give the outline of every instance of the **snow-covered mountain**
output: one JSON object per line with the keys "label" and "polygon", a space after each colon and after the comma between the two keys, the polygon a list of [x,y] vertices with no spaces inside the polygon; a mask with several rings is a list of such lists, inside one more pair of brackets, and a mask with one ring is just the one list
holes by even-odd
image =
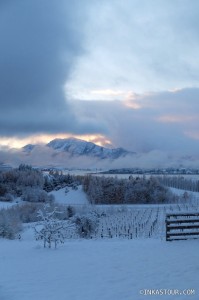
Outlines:
{"label": "snow-covered mountain", "polygon": [[119,167],[124,167],[129,166],[129,162],[132,162],[132,160],[136,160],[136,153],[134,152],[128,151],[122,148],[108,148],[96,145],[96,144],[82,140],[74,138],[70,138],[66,139],[55,139],[51,141],[47,144],[26,144],[23,148],[17,149],[11,149],[4,154],[4,159],[2,159],[2,162],[13,166],[17,166],[21,163],[29,164],[33,166],[40,167],[54,167],[81,168],[85,169],[88,168],[94,169],[99,168],[113,168],[113,164]]}
{"label": "snow-covered mountain", "polygon": [[54,139],[45,146],[49,147],[57,152],[66,152],[72,156],[80,156],[95,157],[101,159],[116,159],[130,155],[135,154],[134,152],[130,152],[122,148],[115,148],[111,149],[96,145],[96,144],[82,140],[74,138],[70,138],[66,139]]}
{"label": "snow-covered mountain", "polygon": [[1,164],[15,167],[22,163],[29,164],[38,167],[63,167],[76,169],[81,168],[85,169],[89,168],[94,169],[98,168],[109,169],[136,168],[181,168],[199,168],[199,156],[183,156],[173,155],[170,153],[154,150],[149,152],[137,153],[129,151],[122,148],[114,148],[112,149],[99,146],[93,143],[73,138],[67,139],[57,139],[53,140],[47,144],[29,144],[19,149],[12,148],[3,150],[0,151]]}
{"label": "snow-covered mountain", "polygon": [[32,144],[28,144],[26,145],[22,148],[24,152],[30,153],[36,146],[37,145]]}

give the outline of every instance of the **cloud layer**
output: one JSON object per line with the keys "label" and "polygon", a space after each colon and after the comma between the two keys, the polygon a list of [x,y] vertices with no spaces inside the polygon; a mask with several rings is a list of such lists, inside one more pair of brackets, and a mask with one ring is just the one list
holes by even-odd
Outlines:
{"label": "cloud layer", "polygon": [[199,89],[184,89],[176,92],[163,92],[144,95],[137,95],[125,102],[119,101],[92,101],[88,106],[88,101],[81,101],[74,103],[77,112],[79,116],[91,117],[97,121],[105,123],[109,129],[108,138],[112,141],[115,146],[122,146],[128,149],[139,152],[147,152],[155,150],[190,155],[199,153],[199,117],[198,113],[199,109]]}
{"label": "cloud layer", "polygon": [[64,84],[68,79],[73,68],[77,58],[84,52],[84,24],[87,13],[87,2],[86,0],[83,7],[79,1],[32,0],[28,1],[22,0],[16,1],[7,1],[1,2],[0,17],[1,52],[0,59],[0,135],[4,136],[29,134],[45,132],[51,133],[64,132],[80,132],[97,131],[97,124],[80,124],[75,118],[70,106],[66,101],[63,88]]}
{"label": "cloud layer", "polygon": [[154,151],[195,155],[199,152],[199,86],[198,35],[199,19],[198,15],[199,4],[197,0],[188,1],[158,0],[127,0],[123,3],[119,0],[110,1],[48,0],[9,0],[0,2],[0,34],[1,38],[0,61],[0,137],[8,138],[60,134],[98,134],[111,141],[115,147],[121,146],[130,150],[144,153]]}
{"label": "cloud layer", "polygon": [[[94,96],[92,90],[98,90],[117,89],[126,91],[131,90],[138,93],[143,93],[147,91],[162,91],[174,88],[181,88],[198,86],[199,75],[199,65],[198,54],[199,44],[198,40],[199,18],[199,2],[196,0],[188,1],[174,0],[127,0],[125,1],[115,0],[113,1],[101,1],[92,7],[86,30],[86,44],[87,52],[78,60],[78,64],[73,72],[73,76],[68,84],[73,95],[79,98],[90,99]],[[98,100],[100,98],[95,95]]]}

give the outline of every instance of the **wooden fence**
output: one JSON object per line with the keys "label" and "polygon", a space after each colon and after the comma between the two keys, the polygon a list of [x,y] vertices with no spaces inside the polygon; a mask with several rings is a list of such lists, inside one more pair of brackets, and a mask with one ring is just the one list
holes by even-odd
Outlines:
{"label": "wooden fence", "polygon": [[180,240],[195,239],[199,238],[199,213],[192,213],[186,212],[188,213],[170,213],[166,215],[166,241]]}

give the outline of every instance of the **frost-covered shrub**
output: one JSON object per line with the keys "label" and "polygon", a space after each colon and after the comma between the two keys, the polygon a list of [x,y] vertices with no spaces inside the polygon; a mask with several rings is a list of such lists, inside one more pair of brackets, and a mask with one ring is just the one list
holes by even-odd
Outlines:
{"label": "frost-covered shrub", "polygon": [[73,219],[76,225],[76,229],[79,236],[83,238],[91,238],[93,233],[95,232],[98,226],[99,222],[99,215],[95,212],[91,212],[85,215],[80,215],[74,216],[74,218]]}
{"label": "frost-covered shrub", "polygon": [[6,199],[4,201],[8,202],[12,202],[14,200],[14,196],[12,194],[8,193],[6,193],[4,197]]}
{"label": "frost-covered shrub", "polygon": [[0,210],[0,237],[4,238],[13,239],[17,237],[18,237],[19,232],[22,230],[22,223],[21,221],[18,213],[13,213],[12,207],[11,209],[4,209]]}
{"label": "frost-covered shrub", "polygon": [[73,207],[69,205],[68,207],[67,205],[67,210],[68,218],[70,218],[74,216],[75,215],[75,211],[74,207]]}
{"label": "frost-covered shrub", "polygon": [[78,190],[78,186],[75,182],[72,186],[73,191],[74,190]]}
{"label": "frost-covered shrub", "polygon": [[14,196],[12,194],[8,193],[7,192],[4,196],[0,196],[0,201],[3,202],[12,202],[14,200]]}
{"label": "frost-covered shrub", "polygon": [[39,210],[38,215],[41,221],[38,222],[34,227],[36,240],[43,240],[44,249],[46,247],[51,248],[51,247],[53,243],[55,248],[56,248],[58,243],[64,243],[66,236],[68,228],[72,228],[70,227],[74,225],[71,222],[67,221],[63,221],[56,218],[56,217],[59,213],[56,208],[52,211],[51,210],[50,206],[46,206],[42,209],[44,210]]}
{"label": "frost-covered shrub", "polygon": [[23,193],[22,198],[23,201],[32,202],[41,202],[39,203],[52,202],[54,200],[54,196],[49,194],[43,190],[36,188],[26,188]]}
{"label": "frost-covered shrub", "polygon": [[48,208],[49,212],[55,211],[55,217],[60,220],[67,220],[74,216],[76,212],[75,208],[69,205],[70,206],[62,205],[64,204],[59,204],[53,201],[49,203]]}
{"label": "frost-covered shrub", "polygon": [[24,223],[37,222],[38,220],[38,210],[42,208],[43,204],[31,203],[32,204],[26,203],[28,204],[24,204],[19,207],[17,207],[18,212],[19,210],[19,214],[20,220]]}
{"label": "frost-covered shrub", "polygon": [[64,193],[65,191],[65,194],[68,194],[69,190],[66,186]]}
{"label": "frost-covered shrub", "polygon": [[7,193],[7,189],[6,185],[1,183],[0,186],[0,197],[2,197]]}

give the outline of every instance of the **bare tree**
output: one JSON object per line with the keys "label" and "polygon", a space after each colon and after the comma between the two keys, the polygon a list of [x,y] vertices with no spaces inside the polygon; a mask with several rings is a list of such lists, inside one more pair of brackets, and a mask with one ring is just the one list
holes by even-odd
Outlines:
{"label": "bare tree", "polygon": [[35,236],[36,240],[43,240],[43,243],[45,249],[47,247],[50,248],[54,242],[54,247],[56,248],[58,243],[64,243],[68,229],[74,226],[69,220],[66,221],[60,220],[56,217],[59,213],[59,211],[57,211],[56,206],[51,212],[49,206],[45,205],[43,211],[39,209],[38,216],[41,220],[35,225],[34,226]]}

